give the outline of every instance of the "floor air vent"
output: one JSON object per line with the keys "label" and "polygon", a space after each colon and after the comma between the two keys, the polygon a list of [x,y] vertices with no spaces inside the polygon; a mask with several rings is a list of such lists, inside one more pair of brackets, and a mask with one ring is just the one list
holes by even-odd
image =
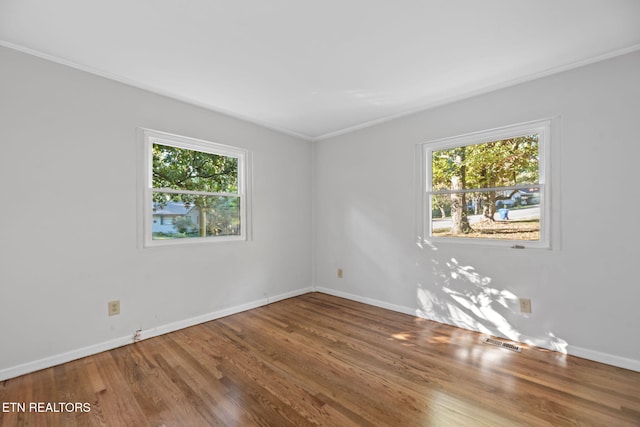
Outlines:
{"label": "floor air vent", "polygon": [[490,338],[485,338],[483,341],[484,343],[503,348],[513,351],[517,352],[521,352],[523,348],[519,346],[512,343],[504,342],[496,339]]}

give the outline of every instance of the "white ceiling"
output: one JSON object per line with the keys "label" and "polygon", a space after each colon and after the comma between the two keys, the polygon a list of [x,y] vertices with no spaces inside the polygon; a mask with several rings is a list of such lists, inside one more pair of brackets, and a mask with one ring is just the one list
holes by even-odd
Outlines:
{"label": "white ceiling", "polygon": [[640,0],[246,0],[0,0],[0,44],[24,51],[308,139],[321,139],[394,117],[605,58],[640,49]]}

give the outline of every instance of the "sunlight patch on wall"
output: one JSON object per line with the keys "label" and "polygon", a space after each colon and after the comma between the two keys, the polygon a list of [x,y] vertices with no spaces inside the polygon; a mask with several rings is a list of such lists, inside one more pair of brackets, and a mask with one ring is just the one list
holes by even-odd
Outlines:
{"label": "sunlight patch on wall", "polygon": [[560,353],[567,354],[568,342],[561,338],[557,336],[552,332],[547,332],[546,337],[539,339],[525,339],[524,342],[528,344],[533,346],[540,347]]}
{"label": "sunlight patch on wall", "polygon": [[419,306],[418,315],[434,320],[473,330],[487,334],[502,336],[512,340],[518,340],[521,335],[498,310],[509,310],[510,305],[516,305],[517,297],[508,290],[500,289],[490,286],[492,281],[490,277],[479,274],[474,267],[462,265],[454,257],[442,265],[434,260],[432,265],[435,276],[441,279],[436,292],[418,284],[417,295]]}
{"label": "sunlight patch on wall", "polygon": [[496,311],[493,306],[495,300],[485,296],[481,298],[473,295],[464,294],[442,286],[440,296],[418,284],[417,292],[418,306],[417,315],[424,318],[492,335],[501,335],[513,340],[518,340],[521,336],[509,323],[506,318]]}
{"label": "sunlight patch on wall", "polygon": [[443,262],[431,257],[431,271],[436,282],[427,287],[422,283],[417,284],[417,308],[416,315],[423,318],[499,337],[566,354],[568,343],[551,332],[536,338],[528,337],[509,322],[508,317],[519,312],[518,296],[506,289],[501,289],[493,285],[491,277],[479,273],[473,266],[461,264],[457,259],[453,257]]}
{"label": "sunlight patch on wall", "polygon": [[555,351],[563,353],[567,353],[568,342],[558,337],[554,334],[552,332],[548,332],[548,338],[549,336],[548,344],[550,344],[549,349]]}

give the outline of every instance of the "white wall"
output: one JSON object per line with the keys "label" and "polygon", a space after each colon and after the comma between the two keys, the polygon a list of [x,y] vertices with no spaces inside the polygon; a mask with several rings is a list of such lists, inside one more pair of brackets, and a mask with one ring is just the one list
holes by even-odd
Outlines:
{"label": "white wall", "polygon": [[[420,313],[428,318],[625,367],[640,370],[638,243],[640,239],[640,198],[636,179],[640,154],[640,53],[635,53],[436,108],[318,143],[315,149],[315,226],[316,242],[315,283],[320,290],[411,313]],[[559,138],[554,141],[554,250],[521,250],[453,245],[419,248],[416,244],[415,225],[414,161],[416,143],[555,116],[560,118]],[[532,298],[533,314],[519,314],[516,297]],[[336,268],[344,268],[344,279],[337,278]]]}
{"label": "white wall", "polygon": [[[311,143],[8,49],[0,48],[0,230],[0,380],[128,342],[137,328],[146,336],[309,290],[314,279],[318,289],[477,330],[640,370],[637,256],[639,201],[633,178],[640,152],[637,128],[640,110],[640,52],[416,114],[316,144],[314,164]],[[450,245],[421,249],[415,245],[414,145],[434,139],[559,115],[561,127],[555,162],[555,249],[548,251],[472,248]],[[253,241],[140,250],[138,246],[135,129],[140,126],[247,148],[254,153]],[[516,297],[532,298],[534,313],[524,316],[517,311]],[[107,317],[107,300],[121,299],[122,315]],[[481,313],[463,306],[472,299]],[[344,279],[335,277],[338,267],[344,268]]]}
{"label": "white wall", "polygon": [[[0,245],[0,379],[131,341],[134,330],[143,329],[148,335],[220,314],[311,289],[311,182],[312,150],[311,143],[70,68],[0,47]],[[246,148],[253,152],[253,241],[142,249],[138,247],[136,127],[144,127]],[[121,315],[107,317],[107,301],[121,300]]]}

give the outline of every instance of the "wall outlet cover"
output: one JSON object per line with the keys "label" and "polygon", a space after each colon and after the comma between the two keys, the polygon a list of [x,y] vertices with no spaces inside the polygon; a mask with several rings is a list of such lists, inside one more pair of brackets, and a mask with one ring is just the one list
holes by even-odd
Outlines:
{"label": "wall outlet cover", "polygon": [[109,301],[108,304],[108,315],[110,316],[119,315],[120,313],[120,302],[121,301],[118,300],[114,301]]}
{"label": "wall outlet cover", "polygon": [[519,300],[520,308],[520,312],[525,313],[530,313],[532,312],[531,303],[531,299],[521,298]]}

